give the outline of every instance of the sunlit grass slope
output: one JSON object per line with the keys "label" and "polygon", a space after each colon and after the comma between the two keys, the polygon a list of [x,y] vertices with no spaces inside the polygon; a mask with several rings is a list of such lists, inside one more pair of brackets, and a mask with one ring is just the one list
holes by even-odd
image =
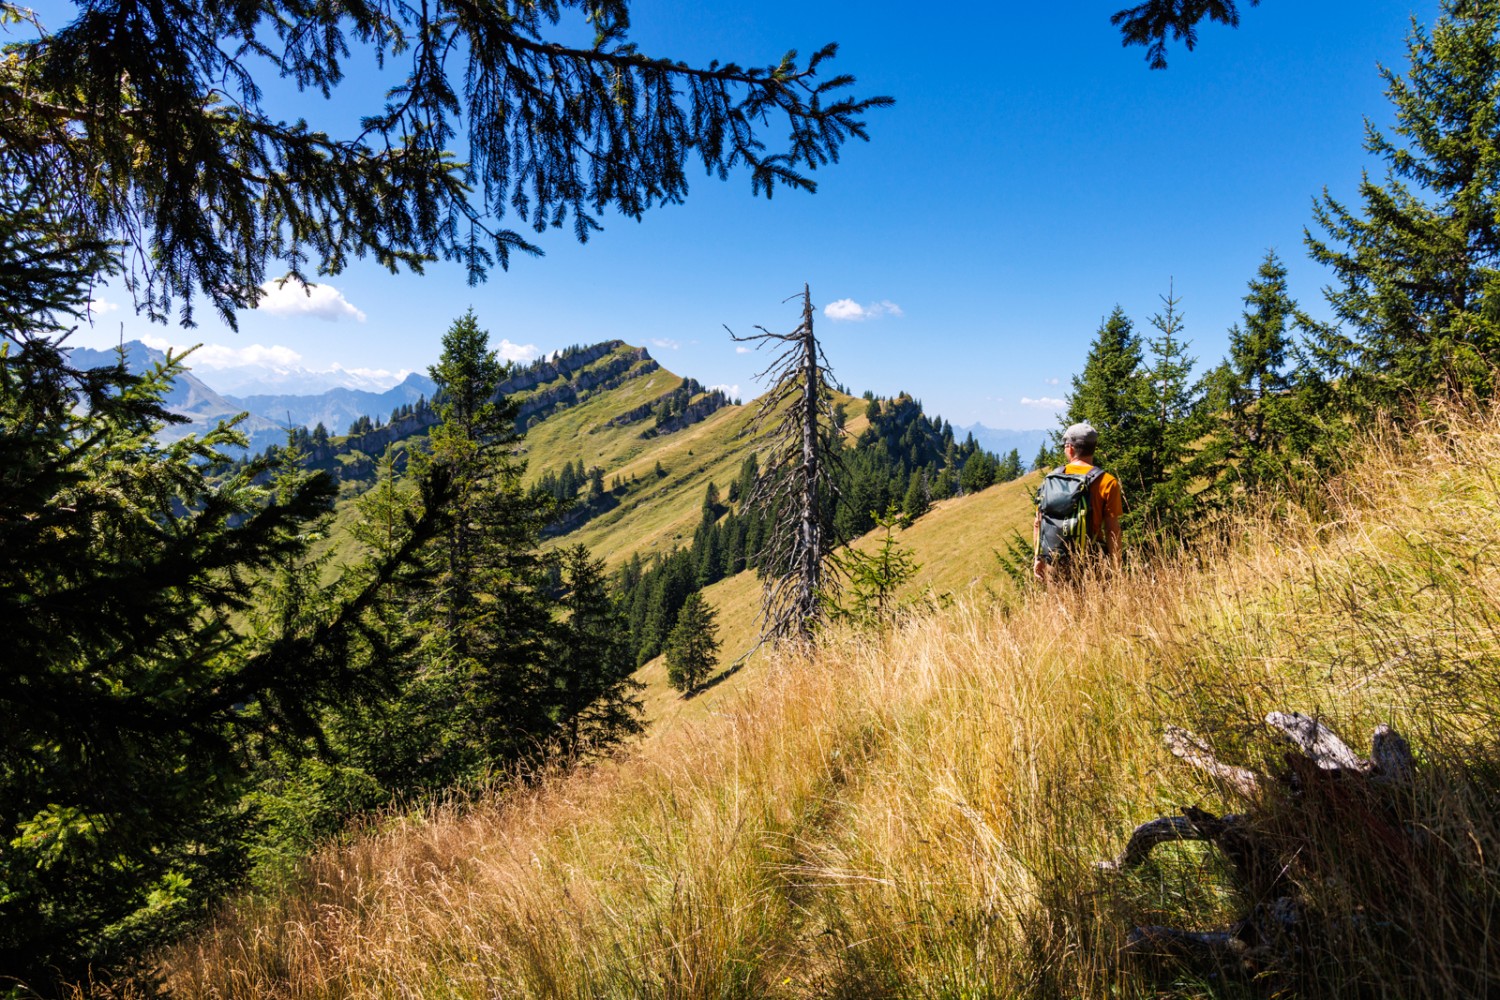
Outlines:
{"label": "sunlit grass slope", "polygon": [[[293,892],[231,909],[206,933],[161,957],[161,970],[177,996],[207,998],[464,997],[853,997],[1482,996],[1500,977],[1493,936],[1472,931],[1488,915],[1442,905],[1450,893],[1500,895],[1500,840],[1492,800],[1471,793],[1500,717],[1500,484],[1500,424],[1490,417],[1369,444],[1360,468],[1330,486],[1324,510],[1284,510],[1241,521],[1181,564],[1141,567],[1083,590],[1001,603],[957,586],[952,607],[910,618],[886,635],[831,635],[813,658],[777,658],[736,691],[613,763],[554,777],[485,801],[390,819],[375,833],[316,855]],[[1461,878],[1426,896],[1421,871],[1372,874],[1383,895],[1299,869],[1312,909],[1352,933],[1380,933],[1383,913],[1347,900],[1433,901],[1434,911],[1382,951],[1316,956],[1320,978],[1237,985],[1226,976],[1151,970],[1119,956],[1131,924],[1210,926],[1225,921],[1236,902],[1193,847],[1160,848],[1167,856],[1130,878],[1100,875],[1092,862],[1117,854],[1135,823],[1194,804],[1220,813],[1246,804],[1162,750],[1163,726],[1180,722],[1211,738],[1227,760],[1275,767],[1280,751],[1256,720],[1272,709],[1314,711],[1358,744],[1383,720],[1409,734],[1423,770],[1412,793],[1432,811],[1421,835],[1458,859]],[[748,602],[753,588],[728,580],[711,597]],[[1402,981],[1402,963],[1434,961],[1431,972]]]}
{"label": "sunlit grass slope", "polygon": [[[645,558],[691,544],[708,485],[714,483],[725,497],[745,458],[765,445],[756,428],[757,403],[725,406],[702,421],[672,433],[642,437],[653,424],[650,419],[622,427],[607,427],[610,418],[678,387],[683,380],[663,369],[552,416],[527,432],[524,452],[532,478],[581,457],[586,467],[601,466],[607,486],[617,477],[630,484],[618,505],[548,544],[565,545],[583,544],[613,567],[637,552]],[[862,415],[846,423],[846,439],[852,440],[866,424]],[[839,394],[834,398],[853,413],[863,402]]]}
{"label": "sunlit grass slope", "polygon": [[[896,531],[896,541],[919,563],[917,573],[897,597],[904,602],[926,599],[939,603],[955,600],[982,601],[1013,588],[995,555],[1017,531],[1029,538],[1034,507],[1030,501],[1039,477],[1033,474],[974,494],[942,501],[908,528]],[[695,719],[711,712],[746,687],[760,684],[770,655],[763,647],[747,658],[758,642],[761,581],[749,570],[704,589],[703,596],[716,613],[721,643],[721,674],[711,677],[711,686],[686,700],[667,684],[665,662],[660,656],[643,667],[636,677],[647,685],[643,695],[645,714],[655,735],[682,721]],[[855,549],[870,552],[879,545],[883,534],[877,531],[854,541]]]}

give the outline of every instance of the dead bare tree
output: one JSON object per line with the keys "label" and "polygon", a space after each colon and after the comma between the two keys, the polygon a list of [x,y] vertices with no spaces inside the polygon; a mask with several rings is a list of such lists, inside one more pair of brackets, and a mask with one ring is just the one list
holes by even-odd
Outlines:
{"label": "dead bare tree", "polygon": [[766,437],[767,456],[746,505],[769,515],[771,526],[760,564],[764,581],[761,614],[761,641],[791,638],[807,643],[822,616],[823,599],[837,584],[837,575],[824,563],[835,545],[829,514],[837,497],[838,427],[832,401],[831,367],[815,337],[810,289],[804,284],[801,324],[791,333],[775,333],[757,325],[758,333],[742,337],[729,332],[734,341],[752,343],[758,351],[769,347],[776,356],[755,378],[772,384],[761,398],[753,429],[757,437]]}

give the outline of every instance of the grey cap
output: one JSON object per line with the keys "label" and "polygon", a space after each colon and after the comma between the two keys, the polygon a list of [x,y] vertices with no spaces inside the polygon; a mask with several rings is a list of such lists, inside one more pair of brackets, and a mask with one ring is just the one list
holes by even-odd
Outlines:
{"label": "grey cap", "polygon": [[1097,444],[1099,435],[1097,430],[1087,422],[1081,422],[1068,427],[1063,434],[1062,440],[1064,445],[1082,446],[1085,451],[1091,453]]}

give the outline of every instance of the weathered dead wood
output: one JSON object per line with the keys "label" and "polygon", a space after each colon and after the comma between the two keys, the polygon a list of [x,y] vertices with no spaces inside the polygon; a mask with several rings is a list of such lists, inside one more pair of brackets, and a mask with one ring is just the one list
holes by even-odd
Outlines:
{"label": "weathered dead wood", "polygon": [[1316,718],[1297,713],[1270,712],[1264,719],[1267,723],[1280,731],[1297,744],[1304,754],[1324,770],[1347,770],[1364,771],[1369,769],[1369,762],[1359,757],[1347,744]]}
{"label": "weathered dead wood", "polygon": [[1237,957],[1246,951],[1248,946],[1230,931],[1215,931],[1197,932],[1156,925],[1132,928],[1127,937],[1125,951],[1136,954],[1175,955],[1201,954],[1206,953],[1223,958]]}
{"label": "weathered dead wood", "polygon": [[[1118,859],[1097,863],[1101,871],[1121,872],[1141,865],[1159,844],[1177,841],[1211,842],[1227,858],[1243,896],[1257,902],[1232,927],[1198,931],[1159,926],[1136,927],[1130,932],[1125,951],[1132,954],[1205,958],[1251,970],[1264,969],[1287,957],[1299,935],[1304,933],[1304,905],[1288,872],[1297,863],[1296,852],[1254,824],[1253,814],[1266,806],[1260,794],[1278,787],[1290,793],[1290,803],[1306,803],[1307,782],[1320,773],[1329,779],[1387,783],[1411,781],[1416,766],[1410,746],[1390,725],[1381,724],[1373,733],[1370,759],[1363,758],[1319,719],[1299,713],[1271,712],[1265,722],[1291,740],[1302,754],[1289,756],[1290,771],[1275,781],[1252,770],[1220,762],[1206,742],[1182,727],[1167,727],[1165,742],[1172,754],[1211,775],[1252,802],[1252,813],[1218,816],[1190,806],[1179,816],[1163,817],[1138,825]],[[1308,815],[1308,823],[1319,822],[1315,808]]]}
{"label": "weathered dead wood", "polygon": [[1188,730],[1170,725],[1166,730],[1165,743],[1171,753],[1226,783],[1244,797],[1253,797],[1260,788],[1262,777],[1250,770],[1220,762],[1206,743]]}
{"label": "weathered dead wood", "polygon": [[1219,826],[1204,824],[1201,817],[1208,815],[1200,812],[1195,815],[1191,813],[1179,816],[1162,817],[1140,824],[1133,833],[1120,857],[1112,861],[1097,862],[1095,867],[1105,871],[1120,871],[1135,867],[1145,862],[1154,848],[1163,843],[1178,841],[1214,841],[1223,836],[1228,828],[1238,826],[1244,818],[1238,815],[1227,815],[1223,817],[1211,817]]}

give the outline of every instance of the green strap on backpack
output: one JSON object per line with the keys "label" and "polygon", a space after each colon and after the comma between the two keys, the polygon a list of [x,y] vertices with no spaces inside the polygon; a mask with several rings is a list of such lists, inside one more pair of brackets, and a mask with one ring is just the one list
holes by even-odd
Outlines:
{"label": "green strap on backpack", "polygon": [[1040,517],[1035,557],[1054,565],[1065,565],[1076,556],[1081,555],[1089,544],[1088,525],[1093,484],[1105,473],[1095,466],[1085,473],[1068,473],[1065,465],[1047,474],[1037,492],[1035,501]]}

